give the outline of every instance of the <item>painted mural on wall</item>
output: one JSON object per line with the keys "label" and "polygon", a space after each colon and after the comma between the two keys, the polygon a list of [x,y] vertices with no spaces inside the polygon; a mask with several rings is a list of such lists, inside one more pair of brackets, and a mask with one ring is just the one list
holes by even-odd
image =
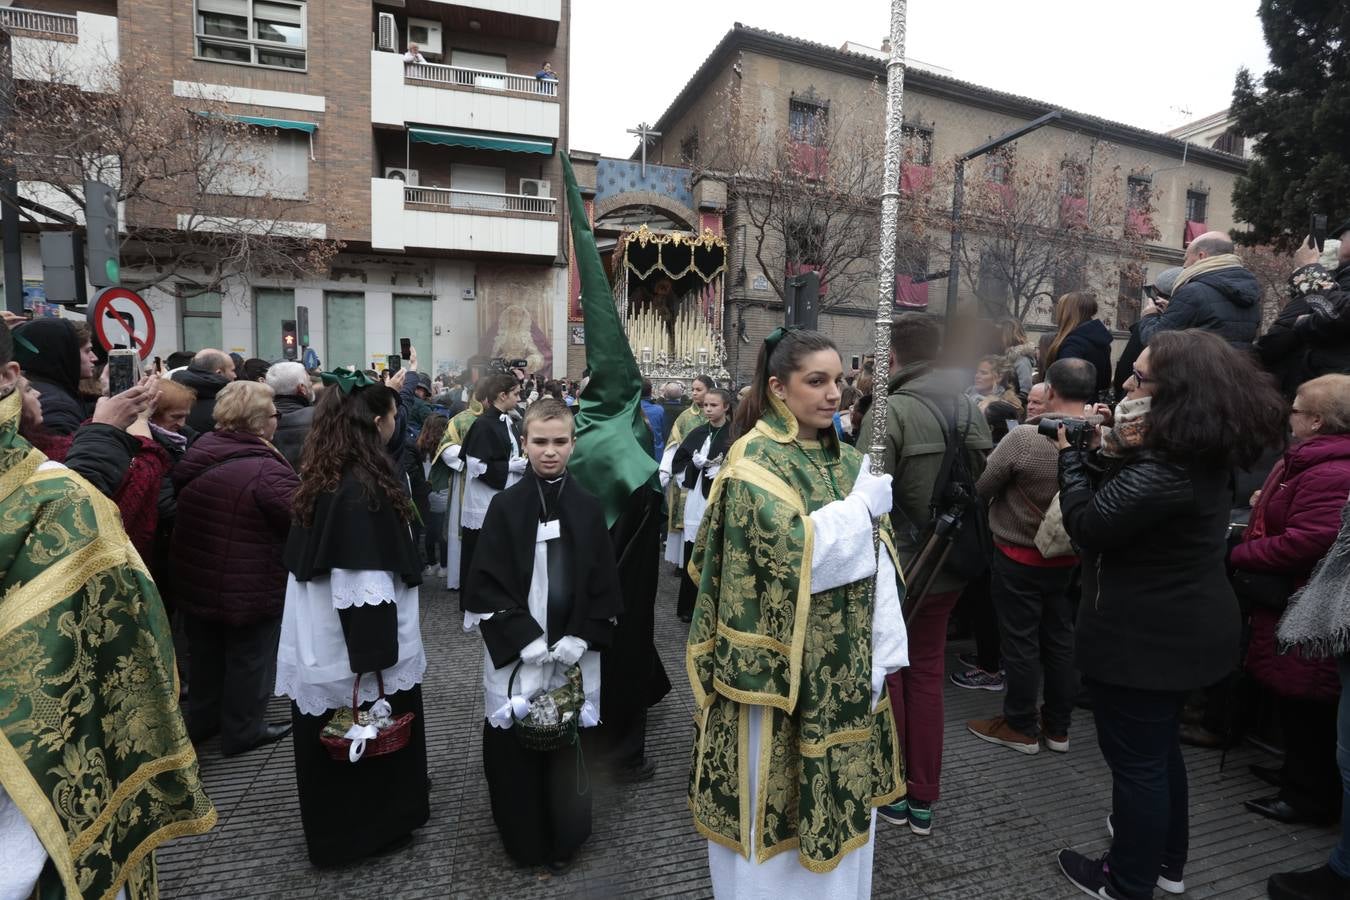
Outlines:
{"label": "painted mural on wall", "polygon": [[525,359],[527,372],[552,376],[552,316],[546,283],[537,273],[505,271],[490,279],[480,279],[478,310],[479,355],[486,358]]}

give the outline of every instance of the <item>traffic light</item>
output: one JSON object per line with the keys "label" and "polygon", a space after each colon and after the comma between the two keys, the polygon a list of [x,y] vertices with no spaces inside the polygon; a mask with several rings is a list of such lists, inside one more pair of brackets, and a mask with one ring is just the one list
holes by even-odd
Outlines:
{"label": "traffic light", "polygon": [[86,303],[86,295],[82,243],[78,232],[61,232],[43,231],[40,236],[40,255],[43,268],[45,298],[48,303],[71,305]]}
{"label": "traffic light", "polygon": [[84,184],[86,236],[88,263],[87,270],[90,283],[99,287],[109,287],[118,285],[120,278],[120,243],[118,229],[118,208],[116,191],[111,187],[98,181],[86,180]]}
{"label": "traffic light", "polygon": [[299,345],[303,348],[307,348],[310,346],[309,323],[309,311],[307,306],[300,306],[296,308]]}
{"label": "traffic light", "polygon": [[298,359],[298,345],[297,322],[293,320],[282,320],[282,338],[283,358],[288,361],[294,361]]}

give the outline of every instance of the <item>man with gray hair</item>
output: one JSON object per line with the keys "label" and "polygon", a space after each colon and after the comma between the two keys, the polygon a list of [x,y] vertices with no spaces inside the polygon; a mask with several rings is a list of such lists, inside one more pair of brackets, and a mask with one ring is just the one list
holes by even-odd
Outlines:
{"label": "man with gray hair", "polygon": [[304,442],[311,428],[314,412],[310,375],[301,363],[288,361],[273,364],[268,370],[265,381],[274,393],[274,403],[279,419],[272,442],[297,471]]}
{"label": "man with gray hair", "polygon": [[215,426],[213,414],[217,393],[236,378],[235,364],[230,355],[219,349],[205,348],[196,352],[187,368],[173,374],[172,379],[196,391],[197,399],[187,420],[187,425],[199,434],[211,432]]}
{"label": "man with gray hair", "polygon": [[1142,309],[1138,330],[1141,341],[1146,347],[1154,333],[1170,330],[1198,329],[1213,331],[1238,349],[1249,350],[1257,337],[1261,321],[1260,301],[1262,292],[1259,282],[1235,253],[1233,241],[1224,232],[1212,231],[1198,237],[1187,246],[1182,272],[1177,278],[1170,301],[1152,300]]}

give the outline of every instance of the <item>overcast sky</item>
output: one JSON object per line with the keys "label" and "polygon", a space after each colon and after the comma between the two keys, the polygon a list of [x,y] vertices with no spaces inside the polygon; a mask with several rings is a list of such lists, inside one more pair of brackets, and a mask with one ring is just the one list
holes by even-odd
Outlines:
{"label": "overcast sky", "polygon": [[[1225,108],[1230,103],[1235,72],[1244,65],[1259,73],[1269,65],[1255,0],[1225,0],[1221,3],[1189,3],[1184,0],[1135,0],[1106,3],[1077,0],[909,0],[906,56],[947,69],[957,78],[1145,128],[1165,130]],[[637,145],[625,131],[643,121],[654,123],[735,21],[836,47],[850,40],[877,47],[889,28],[889,0],[700,0],[675,4],[635,3],[630,0],[572,0],[571,148],[627,158]]]}

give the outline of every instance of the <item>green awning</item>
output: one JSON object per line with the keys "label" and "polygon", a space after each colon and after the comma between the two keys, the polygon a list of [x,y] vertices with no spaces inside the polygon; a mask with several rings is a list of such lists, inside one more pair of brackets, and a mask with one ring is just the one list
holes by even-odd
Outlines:
{"label": "green awning", "polygon": [[474,133],[410,127],[408,130],[409,140],[417,142],[475,149],[492,150],[552,156],[554,152],[552,141],[540,141],[503,134],[489,133]]}
{"label": "green awning", "polygon": [[[232,121],[255,126],[262,127],[301,131],[313,135],[318,127],[315,123],[244,115],[224,115],[220,118],[226,118]],[[198,115],[210,117],[211,113],[202,112]]]}

